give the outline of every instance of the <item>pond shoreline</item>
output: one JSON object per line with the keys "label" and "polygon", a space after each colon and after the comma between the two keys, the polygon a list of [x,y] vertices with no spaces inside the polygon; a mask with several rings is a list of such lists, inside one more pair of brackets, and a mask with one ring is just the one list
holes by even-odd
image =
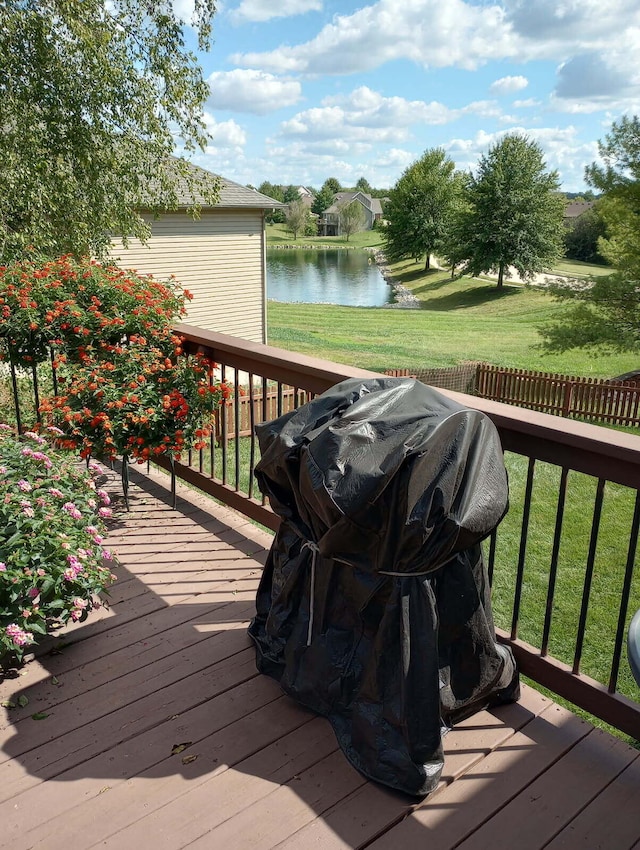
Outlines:
{"label": "pond shoreline", "polygon": [[368,246],[340,245],[331,245],[317,244],[313,245],[301,244],[267,244],[267,249],[288,250],[348,250],[363,251],[373,255],[373,259],[377,266],[383,278],[392,291],[395,299],[394,303],[382,305],[371,309],[420,309],[420,301],[409,289],[395,279],[389,267],[384,251],[380,248]]}

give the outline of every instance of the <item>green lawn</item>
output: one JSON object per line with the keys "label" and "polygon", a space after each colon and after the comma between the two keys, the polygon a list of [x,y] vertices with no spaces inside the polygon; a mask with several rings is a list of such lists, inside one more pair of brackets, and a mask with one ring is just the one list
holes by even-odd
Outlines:
{"label": "green lawn", "polygon": [[606,275],[611,273],[612,269],[608,266],[591,264],[576,260],[562,260],[556,264],[552,270],[553,274],[564,275],[579,278],[585,278],[591,276],[597,277]]}
{"label": "green lawn", "polygon": [[638,357],[631,354],[600,354],[578,350],[549,356],[541,351],[538,326],[561,315],[566,308],[540,289],[518,285],[506,285],[501,293],[494,283],[465,277],[451,280],[449,272],[434,270],[425,272],[423,265],[406,261],[391,266],[396,278],[413,292],[421,302],[421,310],[390,308],[354,308],[328,305],[268,303],[268,338],[271,345],[373,370],[450,366],[464,361],[475,360],[511,367],[594,377],[612,377],[638,367]]}
{"label": "green lawn", "polygon": [[293,245],[301,247],[348,247],[355,248],[378,247],[382,245],[382,237],[379,231],[372,230],[368,231],[361,231],[351,235],[348,242],[344,236],[336,237],[323,237],[319,236],[307,237],[300,236],[295,240],[283,224],[273,224],[266,227],[267,246],[288,245]]}

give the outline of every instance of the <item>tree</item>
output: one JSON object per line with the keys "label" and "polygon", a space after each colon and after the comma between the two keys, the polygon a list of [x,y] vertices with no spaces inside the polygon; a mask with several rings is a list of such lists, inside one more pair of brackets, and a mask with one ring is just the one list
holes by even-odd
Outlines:
{"label": "tree", "polygon": [[[273,184],[267,181],[263,181],[258,188],[259,192],[282,203],[284,202],[284,194],[282,186],[278,184]],[[277,223],[284,223],[285,219],[284,211],[281,209],[275,209],[265,213],[265,222],[270,224]]]}
{"label": "tree", "polygon": [[356,190],[361,191],[367,194],[371,194],[372,190],[372,187],[364,177],[360,177],[355,186]]}
{"label": "tree", "polygon": [[342,190],[341,184],[339,182],[336,178],[331,177],[324,181],[321,191],[327,189],[334,195]]}
{"label": "tree", "polygon": [[589,263],[602,263],[602,258],[599,253],[598,245],[600,238],[605,237],[606,227],[604,222],[596,208],[591,208],[583,213],[567,226],[564,237],[565,245],[565,257]]}
{"label": "tree", "polygon": [[304,233],[306,228],[309,217],[309,210],[302,200],[298,199],[290,204],[285,214],[285,221],[287,229],[291,232],[295,241],[300,232]]}
{"label": "tree", "polygon": [[296,186],[290,185],[285,188],[283,198],[284,202],[289,204],[294,202],[300,200],[300,196]]}
{"label": "tree", "polygon": [[606,226],[606,236],[598,240],[598,252],[616,269],[611,275],[594,278],[580,286],[570,281],[550,288],[555,297],[572,305],[561,321],[541,328],[545,349],[558,352],[579,347],[599,348],[617,351],[640,351],[640,121],[637,116],[625,117],[614,123],[604,142],[599,142],[599,151],[603,164],[593,163],[584,171],[587,182],[605,195],[598,202],[598,211]]}
{"label": "tree", "polygon": [[[186,184],[193,196],[215,203],[219,182],[205,172],[192,169],[183,161],[170,159],[178,136],[187,152],[203,147],[207,139],[202,112],[209,91],[195,56],[185,48],[181,24],[169,3],[152,0],[4,0],[0,7],[0,262],[20,257],[28,246],[50,255],[66,253],[99,255],[106,250],[113,232],[144,238],[150,233],[138,211],[142,205],[153,212],[177,207],[178,187]],[[194,18],[201,50],[209,46],[214,0],[196,0]]]}
{"label": "tree", "polygon": [[426,268],[430,268],[430,255],[440,246],[445,235],[446,224],[455,196],[457,183],[454,177],[454,164],[445,154],[444,150],[436,148],[425,152],[421,158],[406,169],[390,193],[390,200],[385,209],[388,224],[384,231],[386,255],[392,262],[410,257],[416,260],[426,254]]}
{"label": "tree", "polygon": [[312,212],[321,217],[325,210],[329,208],[334,203],[334,192],[329,188],[323,186],[316,196],[311,207]]}
{"label": "tree", "polygon": [[563,219],[564,201],[558,190],[559,186],[557,172],[547,172],[542,150],[538,144],[519,134],[510,134],[490,148],[488,153],[480,158],[477,176],[471,175],[467,186],[468,209],[461,223],[461,239],[467,245],[468,258],[463,271],[472,275],[498,271],[498,289],[502,289],[505,270],[512,266],[523,280],[531,279],[535,274],[546,270],[563,255]]}
{"label": "tree", "polygon": [[365,214],[361,203],[354,200],[350,202],[344,202],[339,206],[340,228],[341,232],[345,235],[347,242],[353,233],[357,232],[363,228],[365,223]]}

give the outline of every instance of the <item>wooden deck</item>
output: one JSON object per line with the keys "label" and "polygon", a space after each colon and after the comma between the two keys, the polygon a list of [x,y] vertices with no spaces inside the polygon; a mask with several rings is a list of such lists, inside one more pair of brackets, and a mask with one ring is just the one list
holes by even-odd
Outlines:
{"label": "wooden deck", "polygon": [[364,780],[344,759],[328,723],[295,705],[270,678],[258,675],[246,630],[270,537],[242,517],[179,485],[178,511],[171,510],[164,476],[149,479],[133,474],[130,515],[120,513],[109,538],[120,562],[109,608],[67,631],[14,678],[0,683],[0,699],[29,703],[2,711],[0,766],[0,847],[41,850],[220,848],[387,848],[391,850],[470,848],[578,848],[618,850],[640,846],[640,754],[525,686],[521,703],[475,715],[447,734],[445,776],[437,792],[419,804]]}

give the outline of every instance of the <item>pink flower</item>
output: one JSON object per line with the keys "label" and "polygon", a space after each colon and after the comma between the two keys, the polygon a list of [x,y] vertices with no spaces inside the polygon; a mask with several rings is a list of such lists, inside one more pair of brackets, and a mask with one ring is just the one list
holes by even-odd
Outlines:
{"label": "pink flower", "polygon": [[33,587],[29,589],[27,594],[29,598],[34,599],[38,597],[40,592],[38,588],[37,587]]}
{"label": "pink flower", "polygon": [[14,644],[19,647],[32,643],[33,643],[33,634],[22,629],[16,624],[8,624],[5,629],[7,636],[11,638]]}
{"label": "pink flower", "polygon": [[73,502],[67,502],[63,505],[62,510],[68,513],[73,519],[79,519],[83,516],[81,512]]}
{"label": "pink flower", "polygon": [[79,597],[77,597],[73,599],[72,604],[74,607],[81,609],[85,609],[87,606],[87,601]]}
{"label": "pink flower", "polygon": [[98,496],[100,497],[104,505],[109,505],[111,502],[110,498],[108,494],[105,490],[101,489],[100,489],[96,491]]}
{"label": "pink flower", "polygon": [[5,563],[4,562],[0,562],[0,572],[4,572],[7,571],[7,567]]}
{"label": "pink flower", "polygon": [[57,488],[49,488],[49,491],[48,491],[51,495],[59,498],[63,498],[64,497],[62,492]]}
{"label": "pink flower", "polygon": [[99,516],[104,517],[102,518],[107,518],[112,516],[112,510],[109,508],[105,507],[101,507],[98,512]]}
{"label": "pink flower", "polygon": [[54,434],[59,436],[64,434],[64,432],[59,428],[55,426],[48,426],[47,429],[50,433]]}
{"label": "pink flower", "polygon": [[33,489],[31,485],[26,479],[20,479],[17,483],[18,488],[23,492],[29,492]]}
{"label": "pink flower", "polygon": [[70,568],[68,568],[63,571],[63,578],[67,581],[74,581],[76,577],[76,573],[74,569]]}
{"label": "pink flower", "polygon": [[30,507],[27,507],[23,508],[23,513],[28,517],[33,518],[35,515],[34,509]]}
{"label": "pink flower", "polygon": [[97,503],[95,499],[91,498],[86,501],[90,508],[94,509],[96,507]]}
{"label": "pink flower", "polygon": [[112,554],[109,550],[105,549],[102,550],[102,555],[103,559],[107,560],[111,560],[113,559],[113,555]]}

